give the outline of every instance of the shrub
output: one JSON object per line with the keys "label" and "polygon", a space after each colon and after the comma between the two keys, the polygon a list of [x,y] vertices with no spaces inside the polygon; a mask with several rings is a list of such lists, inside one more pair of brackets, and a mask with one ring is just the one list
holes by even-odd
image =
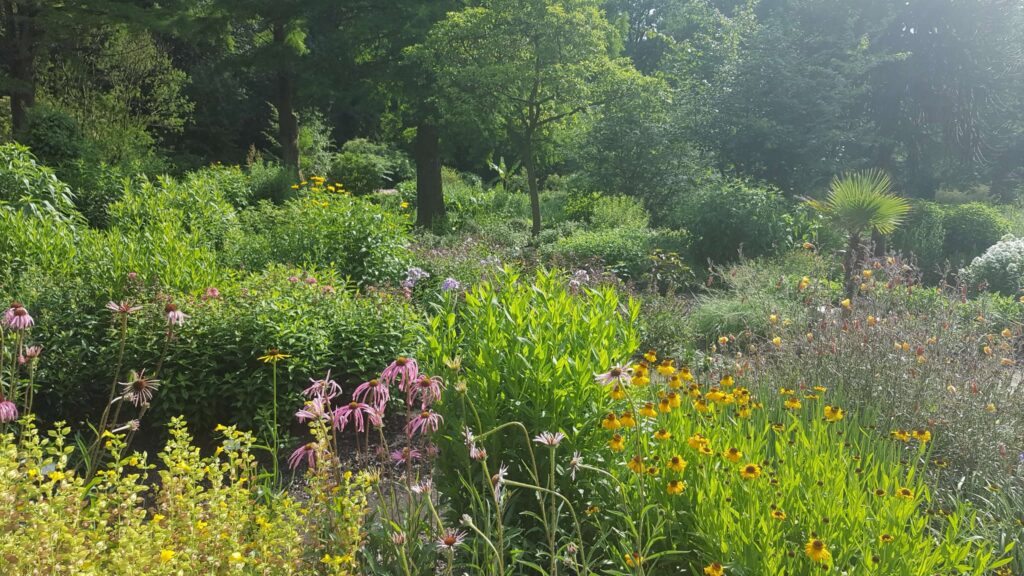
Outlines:
{"label": "shrub", "polygon": [[42,163],[55,167],[77,160],[82,154],[85,143],[81,130],[74,118],[59,109],[45,105],[36,105],[29,109],[27,130],[23,137],[22,141]]}
{"label": "shrub", "polygon": [[108,207],[123,197],[125,190],[131,186],[131,179],[121,167],[102,162],[98,163],[86,160],[78,160],[61,166],[61,174],[74,191],[74,203],[90,225],[96,228],[105,228],[109,226]]}
{"label": "shrub", "polygon": [[196,171],[189,173],[183,178],[183,185],[187,188],[192,189],[195,195],[202,198],[213,198],[226,201],[236,208],[241,208],[252,204],[254,200],[254,193],[250,177],[237,166],[227,166],[215,164]]}
{"label": "shrub", "polygon": [[946,232],[944,247],[945,253],[955,265],[963,265],[995,243],[1009,231],[1009,222],[993,207],[979,203],[969,203],[947,208],[944,220]]}
{"label": "shrub", "polygon": [[594,200],[589,217],[590,224],[596,228],[608,228],[631,227],[645,228],[649,225],[650,217],[642,203],[635,198],[626,196],[602,196]]}
{"label": "shrub", "polygon": [[[603,388],[593,380],[596,373],[605,371],[616,359],[629,357],[638,345],[637,321],[638,303],[624,300],[612,287],[573,290],[562,273],[541,271],[528,280],[506,267],[494,280],[482,281],[465,292],[464,301],[449,296],[444,307],[430,319],[422,335],[420,359],[427,372],[440,375],[452,385],[439,410],[444,414],[446,434],[436,438],[443,454],[451,454],[439,462],[438,484],[446,494],[457,498],[464,469],[456,455],[467,455],[460,439],[464,426],[480,432],[508,422],[522,422],[531,433],[564,430],[578,449],[595,446],[597,430],[590,426],[598,411]],[[527,454],[521,439],[510,434],[495,439],[488,449],[493,471],[502,462],[516,467]],[[465,393],[460,393],[456,381],[465,383]]]}
{"label": "shrub", "polygon": [[[346,477],[333,495],[314,490],[310,502],[300,504],[286,494],[263,489],[253,453],[255,437],[232,428],[222,428],[223,440],[214,455],[201,456],[179,418],[171,424],[171,439],[160,455],[160,472],[143,453],[125,451],[125,437],[113,434],[106,442],[112,463],[89,484],[75,471],[70,428],[60,425],[42,437],[28,418],[22,421],[20,437],[8,431],[0,435],[0,528],[5,536],[0,541],[0,555],[13,573],[78,574],[88,575],[145,573],[154,575],[252,573],[280,575],[322,573],[324,555],[350,558],[337,564],[328,573],[338,576],[355,575],[359,538],[337,538],[328,546],[308,533],[321,521],[324,504],[336,502],[349,513],[332,525],[339,534],[359,534],[366,511],[366,479]],[[146,484],[147,476],[159,474],[160,483]]]}
{"label": "shrub", "polygon": [[411,164],[403,153],[390,149],[387,145],[374,143],[364,139],[356,139],[346,142],[342,147],[341,152],[334,157],[328,179],[333,182],[340,182],[345,189],[356,195],[369,194],[379,189],[393,187],[399,182],[412,176]]}
{"label": "shrub", "polygon": [[613,271],[621,277],[639,279],[650,267],[650,257],[655,233],[646,227],[625,226],[618,228],[608,228],[577,231],[571,235],[558,239],[553,243],[542,247],[542,253],[557,265],[573,268],[585,268],[597,264]]}
{"label": "shrub", "polygon": [[223,254],[224,261],[233,266],[258,271],[272,263],[279,263],[323,268],[332,267],[358,284],[383,284],[401,278],[408,267],[410,256],[407,247],[409,222],[406,216],[387,211],[367,200],[340,194],[307,193],[278,207],[265,202],[240,214],[240,227],[232,232]]}
{"label": "shrub", "polygon": [[1005,294],[1016,294],[1024,285],[1024,239],[1008,235],[986,250],[984,254],[973,259],[969,266],[962,270],[966,282],[975,285],[984,283],[988,289]]}
{"label": "shrub", "polygon": [[935,203],[920,201],[913,204],[906,222],[892,235],[891,248],[905,254],[912,254],[926,279],[930,282],[938,279],[946,262],[947,255],[944,246],[946,236],[945,219],[945,210]]}
{"label": "shrub", "polygon": [[679,224],[692,234],[692,256],[695,264],[705,266],[708,260],[717,263],[735,262],[741,250],[744,257],[752,258],[773,254],[787,244],[789,223],[784,199],[780,192],[774,189],[753,187],[741,181],[729,180],[706,184],[675,210],[686,210],[676,218]]}
{"label": "shrub", "polygon": [[291,172],[278,164],[264,161],[258,157],[249,162],[248,171],[251,182],[251,205],[264,200],[280,204],[293,195],[291,186],[295,184],[295,179]]}
{"label": "shrub", "polygon": [[64,219],[75,219],[80,217],[75,208],[70,188],[63,182],[59,180],[51,169],[39,164],[27,147],[14,143],[0,144],[0,210],[18,211],[35,215],[45,214]]}

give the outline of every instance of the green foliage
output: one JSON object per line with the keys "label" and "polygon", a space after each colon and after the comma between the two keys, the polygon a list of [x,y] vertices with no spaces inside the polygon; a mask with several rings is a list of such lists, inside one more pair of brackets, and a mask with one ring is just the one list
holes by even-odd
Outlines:
{"label": "green foliage", "polygon": [[752,258],[776,253],[787,243],[789,226],[786,202],[776,189],[756,187],[734,180],[725,180],[705,183],[685,201],[673,208],[677,213],[673,218],[677,224],[689,231],[693,237],[692,259],[695,264],[704,265],[710,260],[716,263],[727,263],[737,260],[741,251],[743,256]]}
{"label": "green foliage", "polygon": [[973,202],[947,208],[944,220],[945,234],[944,251],[955,265],[963,265],[999,241],[1001,237],[1009,232],[1009,223],[996,208],[980,203]]}
{"label": "green foliage", "polygon": [[834,178],[825,202],[810,201],[811,205],[830,217],[838,226],[845,230],[852,236],[874,231],[883,234],[891,234],[899,227],[910,210],[910,206],[905,199],[890,194],[891,182],[887,174],[878,170],[869,170],[847,174]]}
{"label": "green foliage", "polygon": [[64,182],[60,181],[51,169],[37,163],[28,148],[15,143],[0,145],[0,212],[20,212],[26,215],[54,217],[61,219],[74,219],[79,217],[74,205],[71,190]]}
{"label": "green foliage", "polygon": [[625,196],[600,196],[593,201],[589,217],[589,223],[595,228],[602,229],[624,227],[646,228],[651,218],[641,202],[634,198]]}
{"label": "green foliage", "polygon": [[364,139],[356,139],[345,142],[340,153],[334,156],[327,178],[332,182],[340,182],[345,189],[356,195],[365,195],[381,189],[394,187],[397,183],[411,177],[411,168],[408,158],[402,153],[382,144],[374,143]]}
{"label": "green foliage", "polygon": [[292,195],[292,186],[296,184],[295,179],[291,172],[277,163],[268,162],[257,156],[247,167],[252,189],[250,204],[254,204],[263,200],[271,201],[279,204]]}
{"label": "green foliage", "polygon": [[50,166],[58,166],[77,159],[82,155],[85,144],[82,133],[76,121],[68,114],[56,108],[44,104],[32,107],[28,116],[29,122],[28,129],[21,139],[41,162]]}
{"label": "green foliage", "polygon": [[[531,433],[565,431],[572,444],[583,451],[602,442],[599,429],[594,424],[603,390],[593,376],[631,355],[638,345],[637,320],[639,305],[632,301],[627,302],[612,288],[586,289],[573,293],[561,273],[541,271],[528,279],[507,268],[492,280],[480,282],[465,293],[464,302],[451,297],[430,319],[422,335],[420,360],[429,373],[442,375],[452,388],[458,382],[465,382],[465,397],[451,389],[440,408],[445,418],[445,435],[436,438],[443,453],[451,455],[439,461],[438,487],[453,497],[461,490],[459,478],[465,475],[455,455],[467,453],[460,434],[466,425],[479,433],[507,422],[521,421]],[[518,467],[527,453],[522,439],[510,432],[487,446],[492,469],[502,462]],[[452,359],[461,359],[461,368],[453,369]]]}
{"label": "green foliage", "polygon": [[1024,239],[1008,235],[990,247],[981,255],[975,258],[971,262],[963,271],[966,281],[975,286],[984,283],[987,289],[1009,295],[1017,294],[1024,286]]}
{"label": "green foliage", "polygon": [[329,371],[347,390],[370,377],[397,355],[406,351],[418,317],[403,298],[382,294],[361,294],[327,269],[302,271],[276,266],[222,289],[219,297],[180,303],[190,317],[173,346],[164,370],[167,385],[162,388],[159,402],[154,404],[155,417],[165,417],[185,411],[202,430],[229,420],[249,427],[268,418],[271,396],[272,367],[256,360],[273,348],[291,356],[277,366],[281,425],[285,426],[301,403],[298,393],[308,385],[310,375],[322,375]]}
{"label": "green foliage", "polygon": [[224,200],[237,209],[250,205],[254,202],[254,193],[251,177],[238,166],[227,166],[215,164],[187,174],[182,183],[185,188],[191,189],[197,197]]}
{"label": "green foliage", "polygon": [[131,180],[123,167],[102,162],[96,163],[88,160],[80,159],[60,167],[60,174],[68,183],[74,192],[74,203],[91,227],[106,228],[109,224],[108,210],[110,205],[121,199],[126,189],[131,187]]}
{"label": "green foliage", "polygon": [[331,128],[319,112],[314,111],[300,115],[298,143],[300,155],[300,168],[305,176],[322,176],[328,174],[334,162],[334,145],[331,135]]}
{"label": "green foliage", "polygon": [[905,254],[913,254],[917,265],[927,281],[931,282],[939,278],[940,272],[944,267],[948,257],[945,247],[946,231],[945,224],[946,212],[942,207],[934,203],[918,201],[913,203],[905,225],[892,236],[891,248]]}
{"label": "green foliage", "polygon": [[272,263],[278,263],[326,268],[333,267],[341,274],[359,285],[387,283],[401,278],[409,264],[407,217],[381,208],[367,199],[324,192],[306,194],[276,206],[265,202],[240,214],[238,228],[233,228],[223,251],[222,260],[228,265],[254,271],[262,269]]}

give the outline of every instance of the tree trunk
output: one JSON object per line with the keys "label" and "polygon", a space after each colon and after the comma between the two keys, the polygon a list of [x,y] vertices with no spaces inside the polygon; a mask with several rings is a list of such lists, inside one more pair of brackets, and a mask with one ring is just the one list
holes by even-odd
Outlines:
{"label": "tree trunk", "polygon": [[35,104],[36,92],[34,61],[35,33],[32,10],[27,6],[5,1],[2,7],[8,36],[0,46],[9,56],[9,70],[13,81],[9,92],[10,96],[12,131],[15,136],[22,135],[28,126],[28,111]]}
{"label": "tree trunk", "polygon": [[530,197],[532,220],[532,224],[531,233],[533,237],[537,237],[541,230],[541,219],[539,199],[539,187],[532,147],[532,139],[531,135],[527,135],[524,142],[523,149],[523,160],[527,175],[528,192]]}
{"label": "tree trunk", "polygon": [[416,226],[429,227],[446,216],[441,173],[440,140],[438,127],[428,121],[423,121],[418,124],[414,148],[414,152],[416,167],[417,197],[417,211]]}
{"label": "tree trunk", "polygon": [[861,240],[859,232],[850,233],[848,243],[847,252],[844,259],[844,286],[846,298],[852,300],[856,292],[856,288],[854,280],[855,276],[855,272],[859,258]]}
{"label": "tree trunk", "polygon": [[[301,172],[299,168],[298,125],[298,120],[294,110],[293,94],[294,90],[292,74],[289,68],[290,64],[285,61],[281,61],[277,72],[276,105],[278,113],[279,127],[278,139],[282,149],[281,155],[284,166],[291,169],[295,175],[301,177]],[[274,23],[273,30],[274,43],[279,45],[283,54],[285,50],[284,45],[286,37],[284,22],[279,21]]]}

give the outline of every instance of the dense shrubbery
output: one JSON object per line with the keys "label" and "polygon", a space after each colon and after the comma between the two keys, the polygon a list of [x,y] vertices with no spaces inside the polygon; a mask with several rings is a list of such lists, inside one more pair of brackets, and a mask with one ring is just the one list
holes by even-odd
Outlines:
{"label": "dense shrubbery", "polygon": [[983,284],[986,289],[1007,294],[1017,294],[1024,286],[1024,239],[1008,235],[992,246],[981,255],[977,257],[963,270],[966,281],[977,287]]}
{"label": "dense shrubbery", "polygon": [[411,177],[412,173],[409,161],[401,152],[394,150],[383,144],[374,143],[364,139],[354,139],[345,143],[339,153],[334,157],[330,171],[327,175],[331,181],[341,183],[345,189],[357,195],[365,195],[384,188],[392,188],[398,183]]}
{"label": "dense shrubbery", "polygon": [[963,265],[995,243],[1009,231],[1009,224],[996,208],[980,203],[968,203],[947,208],[943,220],[945,231],[944,250],[955,266]]}
{"label": "dense shrubbery", "polygon": [[38,164],[28,148],[15,144],[0,144],[0,210],[11,211],[18,211],[33,215],[47,215],[67,219],[77,218],[78,214],[75,208],[71,191],[67,184],[59,180],[51,169]]}

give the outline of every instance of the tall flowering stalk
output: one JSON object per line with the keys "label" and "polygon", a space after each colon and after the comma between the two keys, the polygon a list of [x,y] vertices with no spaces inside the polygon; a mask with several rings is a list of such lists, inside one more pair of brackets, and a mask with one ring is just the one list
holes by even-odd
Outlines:
{"label": "tall flowering stalk", "polygon": [[276,349],[272,349],[265,355],[257,359],[260,361],[272,365],[272,417],[273,419],[270,427],[271,441],[270,451],[272,456],[273,482],[277,485],[280,479],[279,466],[279,433],[278,428],[279,424],[278,419],[278,377],[277,375],[278,363],[290,357],[290,355],[284,354]]}

